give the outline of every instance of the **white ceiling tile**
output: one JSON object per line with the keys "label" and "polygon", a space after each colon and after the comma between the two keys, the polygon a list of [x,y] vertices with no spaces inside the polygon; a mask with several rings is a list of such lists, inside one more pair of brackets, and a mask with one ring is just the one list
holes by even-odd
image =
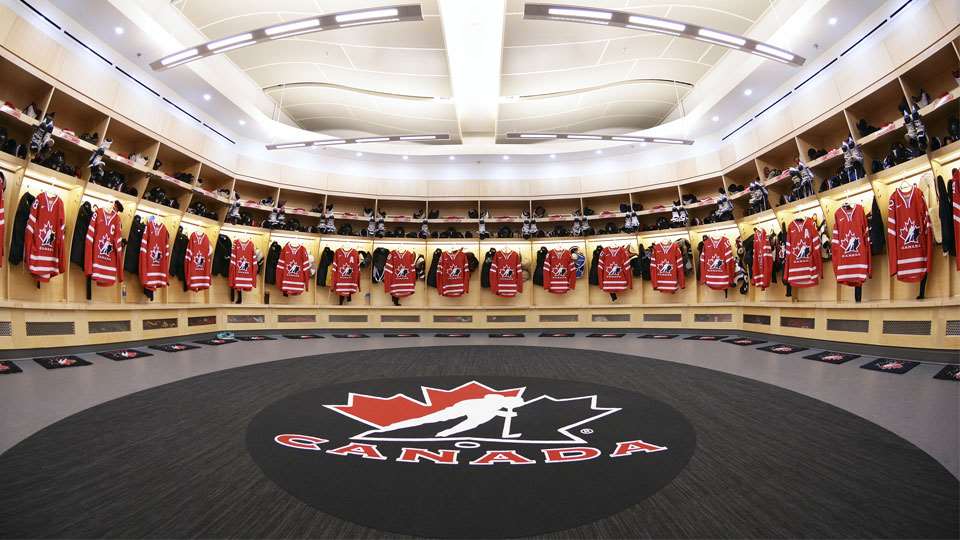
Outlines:
{"label": "white ceiling tile", "polygon": [[231,17],[242,15],[269,18],[268,22],[252,25],[251,28],[271,24],[275,19],[275,13],[293,12],[302,13],[303,18],[317,12],[316,3],[312,0],[272,0],[268,2],[261,0],[231,0],[228,6],[221,2],[215,1],[200,1],[192,0],[181,4],[181,11],[196,27],[203,29],[207,26]]}
{"label": "white ceiling tile", "polygon": [[573,44],[514,48],[504,48],[502,55],[502,74],[515,74],[557,70],[586,66],[591,66],[597,64],[605,47],[605,42],[593,42]]}
{"label": "white ceiling tile", "polygon": [[349,61],[339,46],[329,45],[305,41],[294,38],[262,43],[228,52],[227,56],[243,69],[280,63],[295,62],[309,62],[319,65],[328,65],[350,67]]}
{"label": "white ceiling tile", "polygon": [[[300,63],[282,64],[276,64],[249,69],[245,72],[261,87],[266,87],[284,83],[297,82],[324,82],[325,80],[322,70],[313,64],[305,62]],[[294,72],[299,78],[295,80],[291,78]]]}
{"label": "white ceiling tile", "polygon": [[505,47],[583,42],[607,40],[613,38],[630,37],[636,34],[635,30],[580,23],[537,20],[524,20],[521,15],[507,15],[505,19],[504,42]]}
{"label": "white ceiling tile", "polygon": [[547,93],[572,90],[619,81],[626,78],[634,62],[622,62],[613,64],[586,67],[562,71],[551,72],[548,76],[544,74],[534,74],[504,75],[501,80],[501,95],[526,95]]}
{"label": "white ceiling tile", "polygon": [[662,78],[687,82],[694,83],[700,79],[706,72],[709,68],[709,66],[697,63],[666,59],[654,59],[650,60],[639,60],[636,64],[630,74],[630,78]]}
{"label": "white ceiling tile", "polygon": [[[747,19],[718,8],[705,8],[680,5],[674,7],[669,14],[669,18],[708,27],[735,34],[743,34],[751,27],[755,19]],[[765,4],[765,2],[755,1],[754,4]]]}
{"label": "white ceiling tile", "polygon": [[445,51],[436,49],[398,49],[344,46],[343,48],[352,64],[358,69],[388,73],[405,73],[419,75],[448,76],[447,60]]}
{"label": "white ceiling tile", "polygon": [[450,96],[450,86],[448,77],[434,77],[403,74],[388,74],[372,71],[363,71],[325,66],[320,66],[328,78],[328,82],[369,90],[409,95],[428,96]]}
{"label": "white ceiling tile", "polygon": [[711,45],[697,40],[674,38],[661,57],[665,58],[692,61],[698,61],[711,46]]}
{"label": "white ceiling tile", "polygon": [[656,58],[664,51],[673,38],[672,37],[648,33],[641,33],[637,32],[636,36],[624,39],[610,40],[601,59],[601,63],[607,63],[644,58]]}

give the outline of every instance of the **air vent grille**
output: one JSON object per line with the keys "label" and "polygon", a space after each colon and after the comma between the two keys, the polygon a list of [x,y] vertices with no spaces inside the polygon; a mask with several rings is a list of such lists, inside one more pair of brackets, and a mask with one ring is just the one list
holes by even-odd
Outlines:
{"label": "air vent grille", "polygon": [[960,336],[960,320],[947,320],[946,323],[946,336]]}
{"label": "air vent grille", "polygon": [[931,335],[932,322],[928,320],[920,320],[916,321],[912,320],[883,320],[883,334],[912,335]]}
{"label": "air vent grille", "polygon": [[645,313],[643,316],[643,321],[648,322],[680,322],[682,319],[682,315],[679,313]]}
{"label": "air vent grille", "polygon": [[719,313],[717,314],[710,313],[706,314],[694,314],[694,321],[702,323],[727,323],[732,322],[733,317],[732,313]]}
{"label": "air vent grille", "polygon": [[316,315],[311,315],[303,314],[299,315],[291,314],[284,315],[278,315],[278,323],[309,323],[316,322]]}
{"label": "air vent grille", "polygon": [[75,335],[75,325],[73,321],[65,321],[63,322],[26,322],[26,334],[29,336],[43,336],[66,335]]}
{"label": "air vent grille", "polygon": [[815,329],[815,318],[797,317],[792,317],[782,316],[780,319],[780,326],[784,327],[806,329]]}
{"label": "air vent grille", "polygon": [[827,319],[827,330],[836,331],[867,333],[869,330],[869,320],[841,319]]}
{"label": "air vent grille", "polygon": [[231,314],[227,316],[227,322],[230,324],[241,324],[264,323],[265,321],[264,315],[260,314]]}
{"label": "air vent grille", "polygon": [[88,321],[88,333],[93,334],[101,333],[124,332],[129,332],[131,329],[131,324],[130,320],[116,320],[112,321]]}
{"label": "air vent grille", "polygon": [[9,321],[0,321],[0,337],[8,337],[12,336],[12,323]]}
{"label": "air vent grille", "polygon": [[474,318],[470,315],[433,315],[433,323],[472,323]]}
{"label": "air vent grille", "polygon": [[178,318],[160,318],[158,319],[144,319],[142,322],[143,330],[151,330],[177,328],[178,326]]}
{"label": "air vent grille", "polygon": [[328,322],[335,323],[366,323],[368,319],[367,315],[329,315]]}
{"label": "air vent grille", "polygon": [[420,315],[380,315],[380,321],[386,323],[390,322],[397,323],[420,323]]}
{"label": "air vent grille", "polygon": [[591,317],[592,322],[628,322],[632,319],[630,314],[593,314]]}
{"label": "air vent grille", "polygon": [[769,315],[749,314],[744,313],[743,316],[743,322],[749,324],[765,325],[769,326],[771,323],[771,318]]}
{"label": "air vent grille", "polygon": [[[214,315],[209,315],[207,316],[196,316],[188,318],[188,326],[196,326],[215,325],[217,322],[217,317]],[[262,323],[262,315],[261,318]]]}
{"label": "air vent grille", "polygon": [[521,323],[526,321],[526,316],[522,315],[488,315],[485,320],[489,323]]}
{"label": "air vent grille", "polygon": [[574,314],[552,314],[548,315],[539,315],[539,322],[578,322],[578,315]]}

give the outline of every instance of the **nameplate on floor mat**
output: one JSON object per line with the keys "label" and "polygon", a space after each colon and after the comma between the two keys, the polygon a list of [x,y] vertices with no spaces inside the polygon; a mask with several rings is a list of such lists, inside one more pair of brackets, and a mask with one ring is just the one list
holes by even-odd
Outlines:
{"label": "nameplate on floor mat", "polygon": [[120,350],[116,350],[97,353],[98,355],[116,361],[123,361],[137,358],[153,356],[153,354],[135,349],[122,349]]}
{"label": "nameplate on floor mat", "polygon": [[748,346],[766,343],[766,341],[762,340],[757,340],[749,338],[737,337],[739,338],[735,338],[723,340],[724,343],[728,343],[737,345],[742,346]]}
{"label": "nameplate on floor mat", "polygon": [[904,374],[920,364],[919,362],[891,359],[879,358],[861,366],[860,368],[894,374]]}
{"label": "nameplate on floor mat", "polygon": [[860,355],[827,351],[805,356],[802,358],[834,364],[841,364],[860,357]]}
{"label": "nameplate on floor mat", "polygon": [[639,339],[659,339],[657,340],[672,339],[679,336],[676,334],[643,334],[638,336]]}
{"label": "nameplate on floor mat", "polygon": [[151,345],[149,348],[162,351],[174,353],[179,352],[196,349],[199,349],[200,347],[196,345],[181,343],[170,343],[172,344]]}
{"label": "nameplate on floor mat", "polygon": [[285,338],[290,339],[321,339],[324,337],[319,335],[313,334],[293,334],[289,335],[284,335]]}
{"label": "nameplate on floor mat", "polygon": [[198,343],[206,345],[216,346],[228,344],[238,342],[234,339],[213,338],[213,339],[204,340],[196,341]]}
{"label": "nameplate on floor mat", "polygon": [[345,338],[349,339],[354,338],[369,338],[369,336],[365,334],[357,333],[350,333],[348,334],[333,334],[333,337],[338,338]]}
{"label": "nameplate on floor mat", "polygon": [[725,335],[721,336],[709,335],[692,335],[682,339],[688,340],[707,341],[721,341],[724,339],[730,337]]}
{"label": "nameplate on floor mat", "polygon": [[47,369],[55,369],[85,366],[89,365],[92,363],[73,355],[65,355],[63,356],[59,356],[39,358],[35,358],[34,361]]}
{"label": "nameplate on floor mat", "polygon": [[451,338],[468,338],[472,334],[466,333],[439,333],[434,335],[436,337]]}
{"label": "nameplate on floor mat", "polygon": [[620,333],[594,333],[586,335],[589,338],[622,338],[626,334]]}
{"label": "nameplate on floor mat", "polygon": [[802,351],[807,350],[807,348],[803,347],[794,346],[786,344],[775,344],[757,348],[760,350],[776,354],[785,355],[791,354]]}
{"label": "nameplate on floor mat", "polygon": [[387,334],[384,334],[384,337],[391,338],[407,338],[420,337],[419,334],[413,333],[391,333]]}
{"label": "nameplate on floor mat", "polygon": [[20,373],[22,372],[22,369],[13,362],[9,361],[0,361],[0,375],[6,375]]}
{"label": "nameplate on floor mat", "polygon": [[564,337],[562,338],[571,337],[575,337],[575,333],[542,333],[538,335],[540,336],[538,337],[548,337],[559,338]]}
{"label": "nameplate on floor mat", "polygon": [[494,338],[522,338],[526,336],[522,333],[490,333],[487,337]]}
{"label": "nameplate on floor mat", "polygon": [[244,336],[236,336],[236,339],[242,341],[263,341],[273,340],[277,339],[274,337],[263,335],[246,335]]}
{"label": "nameplate on floor mat", "polygon": [[943,367],[934,377],[935,379],[948,380],[958,382],[960,382],[960,366],[954,365],[949,365]]}

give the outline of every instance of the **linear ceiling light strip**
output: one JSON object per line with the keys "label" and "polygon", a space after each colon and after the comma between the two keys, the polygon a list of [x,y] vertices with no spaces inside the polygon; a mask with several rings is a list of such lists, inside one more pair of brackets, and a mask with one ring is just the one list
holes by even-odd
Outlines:
{"label": "linear ceiling light strip", "polygon": [[581,140],[596,140],[630,142],[684,145],[691,145],[695,142],[691,140],[663,137],[653,137],[622,135],[577,134],[577,133],[507,133],[505,138],[516,140],[548,140],[558,139]]}
{"label": "linear ceiling light strip", "polygon": [[306,18],[260,28],[200,44],[166,56],[150,64],[151,68],[156,71],[168,69],[214,55],[232,50],[278,39],[304,34],[366,25],[423,20],[421,6],[418,4],[380,7],[342,12]]}
{"label": "linear ceiling light strip", "polygon": [[267,150],[279,150],[297,148],[355,144],[360,144],[382,142],[413,142],[446,141],[450,140],[450,134],[411,134],[409,135],[371,136],[367,137],[336,139],[324,139],[272,144],[266,145]]}
{"label": "linear ceiling light strip", "polygon": [[632,29],[697,40],[749,53],[767,59],[799,67],[805,63],[805,58],[777,47],[742,36],[731,34],[717,30],[679,21],[619,11],[594,8],[584,8],[570,5],[527,3],[524,8],[524,19],[546,20],[595,24]]}

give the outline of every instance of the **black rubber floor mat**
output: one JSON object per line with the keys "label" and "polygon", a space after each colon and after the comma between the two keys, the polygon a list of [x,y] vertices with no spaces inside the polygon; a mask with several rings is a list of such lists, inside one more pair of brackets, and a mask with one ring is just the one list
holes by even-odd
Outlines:
{"label": "black rubber floor mat", "polygon": [[64,355],[62,356],[46,357],[33,359],[35,362],[47,369],[55,369],[86,366],[91,364],[91,362],[82,359],[74,355]]}
{"label": "black rubber floor mat", "polygon": [[861,368],[876,371],[894,374],[904,374],[921,364],[919,362],[881,358],[879,358],[861,366]]}
{"label": "black rubber floor mat", "polygon": [[791,354],[802,351],[807,350],[807,348],[786,344],[774,344],[758,348],[760,350],[776,354],[785,355]]}
{"label": "black rubber floor mat", "polygon": [[334,338],[357,339],[358,338],[369,338],[369,335],[360,333],[350,333],[346,334],[333,334]]}
{"label": "black rubber floor mat", "polygon": [[23,372],[21,368],[13,362],[9,361],[0,361],[0,375],[9,375]]}
{"label": "black rubber floor mat", "polygon": [[740,346],[749,346],[761,344],[766,343],[766,341],[753,339],[751,338],[738,337],[734,338],[723,340],[724,343],[728,343]]}
{"label": "black rubber floor mat", "polygon": [[472,335],[468,333],[438,333],[434,335],[435,337],[450,338],[468,338]]}
{"label": "black rubber floor mat", "polygon": [[626,335],[622,333],[593,333],[586,336],[589,338],[621,338]]}
{"label": "black rubber floor mat", "polygon": [[313,334],[292,334],[286,335],[282,336],[288,339],[321,339],[324,337],[319,335]]}
{"label": "black rubber floor mat", "polygon": [[122,349],[118,350],[115,350],[96,353],[100,356],[116,361],[124,361],[139,358],[153,356],[153,354],[135,349]]}
{"label": "black rubber floor mat", "polygon": [[725,335],[720,336],[712,335],[691,335],[682,339],[688,340],[705,341],[721,341],[729,337]]}
{"label": "black rubber floor mat", "polygon": [[213,339],[201,340],[195,342],[197,343],[207,345],[216,346],[228,344],[238,342],[234,339],[212,338]]}
{"label": "black rubber floor mat", "polygon": [[246,335],[244,336],[236,336],[236,339],[240,341],[263,341],[276,340],[276,338],[271,336],[263,335]]}
{"label": "black rubber floor mat", "polygon": [[384,337],[391,338],[409,338],[420,337],[420,335],[416,333],[389,333],[384,335]]}
{"label": "black rubber floor mat", "polygon": [[541,333],[538,337],[547,337],[560,338],[575,337],[575,333]]}
{"label": "black rubber floor mat", "polygon": [[643,334],[638,336],[639,339],[653,339],[660,340],[673,339],[679,336],[676,334]]}
{"label": "black rubber floor mat", "polygon": [[824,351],[814,354],[805,356],[802,358],[834,364],[841,364],[860,357],[861,355],[828,351]]}
{"label": "black rubber floor mat", "polygon": [[490,333],[487,337],[494,338],[524,338],[526,334],[520,333]]}
{"label": "black rubber floor mat", "polygon": [[956,365],[949,365],[944,367],[933,377],[936,379],[947,380],[951,381],[960,382],[960,366]]}
{"label": "black rubber floor mat", "polygon": [[169,352],[173,353],[180,352],[201,348],[200,346],[191,344],[181,343],[169,343],[171,344],[152,345],[148,347],[152,349],[157,350],[165,352]]}

